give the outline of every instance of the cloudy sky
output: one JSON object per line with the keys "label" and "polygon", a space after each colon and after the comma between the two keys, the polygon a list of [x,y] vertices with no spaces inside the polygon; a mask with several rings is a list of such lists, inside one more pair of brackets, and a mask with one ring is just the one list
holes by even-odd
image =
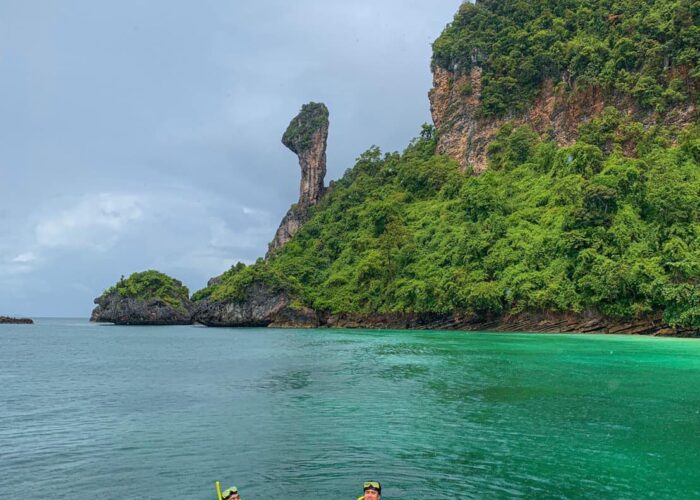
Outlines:
{"label": "cloudy sky", "polygon": [[121,276],[153,267],[180,279],[193,291],[237,261],[250,262],[263,255],[281,217],[298,196],[299,170],[295,156],[280,144],[281,135],[302,104],[311,100],[325,102],[330,110],[327,181],[340,177],[362,151],[375,144],[386,151],[401,150],[430,118],[428,101],[430,45],[453,16],[461,0],[200,0],[196,2],[148,1],[8,0],[0,5],[0,314],[39,316],[88,316],[95,296]]}

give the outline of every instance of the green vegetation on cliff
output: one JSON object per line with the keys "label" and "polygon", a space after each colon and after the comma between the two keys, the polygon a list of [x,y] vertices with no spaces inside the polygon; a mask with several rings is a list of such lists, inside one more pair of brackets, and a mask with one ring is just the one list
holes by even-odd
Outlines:
{"label": "green vegetation on cliff", "polygon": [[221,283],[195,293],[195,298],[242,298],[249,283],[264,280],[294,292],[304,305],[326,312],[359,312],[446,313],[455,311],[496,314],[525,311],[598,311],[621,319],[663,310],[669,324],[700,328],[700,131],[688,130],[674,146],[667,137],[668,131],[626,122],[610,107],[601,118],[582,126],[580,142],[564,149],[542,140],[527,127],[505,126],[490,148],[491,167],[479,177],[460,172],[452,160],[435,154],[435,139],[430,126],[403,153],[381,154],[377,147],[367,151],[322,200],[297,235],[267,261],[231,269]]}
{"label": "green vegetation on cliff", "polygon": [[313,141],[313,134],[323,127],[328,127],[329,121],[329,113],[327,107],[322,103],[311,102],[302,106],[300,113],[291,121],[282,138],[282,143],[291,150],[298,154],[308,149],[311,145]]}
{"label": "green vegetation on cliff", "polygon": [[189,302],[189,290],[181,282],[162,273],[154,270],[146,270],[148,271],[133,273],[127,279],[121,278],[118,282],[103,293],[104,296],[117,292],[122,297],[145,301],[156,300],[160,300],[176,308],[182,308],[184,303]]}
{"label": "green vegetation on cliff", "polygon": [[290,289],[290,285],[282,274],[263,259],[259,259],[254,266],[248,266],[239,262],[216,279],[216,284],[209,286],[194,293],[192,297],[193,302],[206,299],[216,302],[225,300],[244,301],[252,284],[262,284],[274,291],[279,291]]}
{"label": "green vegetation on cliff", "polygon": [[575,81],[579,88],[594,85],[608,91],[631,96],[644,108],[662,112],[687,99],[697,103],[700,80],[700,3],[694,0],[522,0],[478,0],[475,4],[464,3],[452,22],[433,45],[435,64],[458,74],[476,66],[482,68],[481,112],[485,117],[526,110],[544,80],[550,79],[569,88]]}

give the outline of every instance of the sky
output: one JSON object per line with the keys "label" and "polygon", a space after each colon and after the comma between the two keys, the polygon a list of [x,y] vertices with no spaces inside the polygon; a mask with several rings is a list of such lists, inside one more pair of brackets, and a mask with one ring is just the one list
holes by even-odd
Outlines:
{"label": "sky", "polygon": [[263,256],[285,211],[298,199],[300,172],[296,156],[281,144],[281,135],[306,101],[324,102],[330,110],[327,183],[342,176],[360,154],[374,144],[384,151],[402,150],[430,119],[429,104],[431,44],[460,7],[461,0],[255,0],[200,0],[196,2],[124,0],[104,2],[89,0],[8,0],[0,3],[0,256],[0,315],[47,317],[88,317],[95,297],[123,275],[154,268],[181,280],[193,292],[240,260],[248,264]]}

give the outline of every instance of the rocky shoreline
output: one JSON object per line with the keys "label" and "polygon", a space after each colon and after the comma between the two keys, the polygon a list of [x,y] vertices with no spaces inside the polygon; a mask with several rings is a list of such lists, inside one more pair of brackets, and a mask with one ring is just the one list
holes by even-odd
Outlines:
{"label": "rocky shoreline", "polygon": [[[186,308],[175,308],[161,301],[142,301],[111,295],[96,299],[97,305],[90,321],[113,323],[119,325],[179,325],[198,324],[210,327],[332,328],[361,329],[451,330],[456,331],[619,334],[695,338],[700,338],[700,331],[673,327],[664,322],[660,313],[630,320],[622,320],[605,316],[593,311],[580,313],[530,312],[497,316],[482,316],[457,312],[449,314],[429,313],[372,313],[368,314],[352,313],[330,314],[296,305],[286,292],[275,292],[263,285],[255,283],[249,291],[249,296],[243,301],[210,302],[206,300],[193,303]],[[31,322],[31,320],[15,320],[15,322]],[[0,317],[0,323],[9,322]]]}
{"label": "rocky shoreline", "polygon": [[329,314],[302,307],[292,307],[289,298],[285,295],[276,296],[268,291],[258,290],[255,297],[241,303],[219,303],[195,305],[194,322],[213,327],[240,327],[251,326],[281,328],[315,328],[441,330],[501,332],[616,334],[700,338],[700,332],[695,330],[673,327],[664,322],[660,313],[626,321],[605,316],[593,311],[577,313],[532,312],[497,316],[484,316],[462,313],[443,314],[433,313],[415,314],[411,313],[369,314],[350,313],[340,314]]}
{"label": "rocky shoreline", "polygon": [[34,323],[32,319],[28,318],[17,318],[5,316],[0,316],[0,324],[32,324]]}
{"label": "rocky shoreline", "polygon": [[502,332],[620,334],[694,338],[700,338],[700,331],[673,327],[663,322],[660,314],[626,321],[607,317],[594,312],[577,314],[569,313],[524,313],[491,317],[483,317],[458,313],[452,314],[374,314],[366,315],[352,314],[330,315],[323,319],[319,326],[333,328],[404,329]]}
{"label": "rocky shoreline", "polygon": [[319,328],[437,330],[503,332],[619,334],[696,338],[700,338],[700,331],[684,328],[673,327],[664,322],[661,312],[629,320],[609,317],[594,311],[585,311],[580,313],[532,312],[498,315],[481,315],[462,312],[444,313],[351,313],[331,314],[302,306],[288,291],[276,289],[263,283],[252,283],[243,299],[218,301],[206,299],[196,301],[184,300],[175,307],[162,300],[138,300],[122,296],[115,291],[97,298],[91,321],[113,323],[119,325],[181,325],[198,324],[211,327]]}

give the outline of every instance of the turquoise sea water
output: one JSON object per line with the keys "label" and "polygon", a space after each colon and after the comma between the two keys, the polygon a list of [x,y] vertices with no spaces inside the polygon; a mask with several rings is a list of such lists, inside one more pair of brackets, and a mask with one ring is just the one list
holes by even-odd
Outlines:
{"label": "turquoise sea water", "polygon": [[240,487],[244,499],[357,498],[362,480],[377,479],[385,485],[383,498],[687,498],[700,496],[700,341],[638,337],[341,330],[211,329],[200,327],[121,327],[89,324],[86,320],[39,320],[36,325],[0,325],[0,498],[101,499],[214,499],[214,480]]}

